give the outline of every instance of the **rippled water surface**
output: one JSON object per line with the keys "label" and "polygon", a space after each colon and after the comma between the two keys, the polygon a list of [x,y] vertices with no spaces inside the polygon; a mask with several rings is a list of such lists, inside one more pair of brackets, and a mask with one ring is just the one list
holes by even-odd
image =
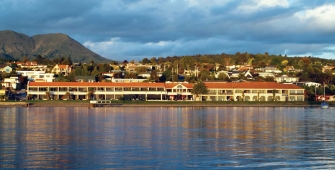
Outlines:
{"label": "rippled water surface", "polygon": [[109,108],[76,108],[54,107],[44,108],[32,107],[30,108],[0,108],[0,168],[72,168],[83,168],[92,169],[111,168],[143,169],[147,168],[156,169],[213,169],[238,168],[245,169],[272,168],[312,168],[335,169],[335,108],[323,110],[318,108],[306,108],[226,107],[185,107],[136,107],[125,108],[121,107]]}

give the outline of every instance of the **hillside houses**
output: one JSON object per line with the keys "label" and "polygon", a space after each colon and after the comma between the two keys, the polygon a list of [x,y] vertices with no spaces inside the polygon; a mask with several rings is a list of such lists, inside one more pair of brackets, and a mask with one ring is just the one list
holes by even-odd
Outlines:
{"label": "hillside houses", "polygon": [[70,74],[72,70],[72,66],[68,65],[60,64],[56,64],[51,71],[51,72],[56,74],[60,74],[60,73],[66,76]]}
{"label": "hillside houses", "polygon": [[[286,94],[290,92],[276,91],[276,88],[282,88],[281,85],[296,85],[293,87],[319,87],[321,84],[312,84],[320,81],[318,77],[299,80],[302,76],[301,70],[295,68],[304,68],[299,65],[292,66],[286,65],[274,66],[276,65],[237,65],[239,64],[224,66],[221,64],[209,62],[198,62],[190,64],[186,63],[179,63],[175,61],[171,61],[158,64],[152,64],[148,63],[144,64],[136,62],[126,63],[100,64],[92,63],[86,64],[80,63],[72,64],[48,64],[49,68],[39,67],[37,62],[28,62],[24,63],[16,62],[17,67],[7,74],[3,73],[6,77],[6,81],[2,80],[2,87],[14,89],[17,85],[19,76],[27,77],[31,88],[36,85],[47,85],[47,89],[52,89],[56,99],[63,99],[63,92],[67,91],[73,96],[72,99],[90,99],[82,93],[72,93],[72,89],[79,90],[78,88],[87,83],[91,83],[101,88],[93,92],[99,95],[94,97],[97,99],[119,99],[120,97],[129,98],[133,97],[142,99],[147,98],[151,100],[183,100],[192,101],[196,100],[217,101],[274,101],[300,101],[305,100],[305,92],[294,91],[301,96],[291,96]],[[201,80],[204,82],[210,93],[199,96],[199,98],[191,93],[193,88],[193,83]],[[42,91],[45,90],[38,87],[39,94],[33,88],[30,93],[37,99],[43,99]],[[150,89],[146,89],[144,85],[152,88],[152,84],[158,85],[155,92],[145,95],[144,91],[150,91]],[[246,89],[240,89],[234,84],[247,82],[251,86],[238,86]],[[268,89],[264,90],[255,88],[265,82]],[[328,66],[323,69],[327,74],[335,68]],[[67,82],[74,83],[83,83],[75,87],[71,84],[66,84]],[[143,88],[143,92],[137,89],[137,84]],[[59,85],[57,94],[54,85]],[[263,96],[255,97],[257,93],[263,94]],[[65,85],[70,85],[73,89],[66,88]],[[94,88],[90,85],[82,88]],[[321,67],[317,66],[320,74]],[[308,82],[306,81],[319,80],[315,82]],[[235,88],[230,89],[227,85]],[[333,80],[328,78],[329,82]],[[26,87],[21,84],[20,87]],[[65,89],[59,89],[60,86]],[[274,97],[272,93],[276,93]]]}
{"label": "hillside houses", "polygon": [[5,64],[1,64],[3,65],[0,65],[0,72],[3,72],[8,73],[12,72],[12,67],[9,66]]}

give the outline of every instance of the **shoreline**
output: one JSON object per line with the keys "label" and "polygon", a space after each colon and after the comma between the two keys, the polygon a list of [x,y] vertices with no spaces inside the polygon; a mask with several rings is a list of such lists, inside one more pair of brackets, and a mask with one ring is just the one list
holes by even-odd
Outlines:
{"label": "shoreline", "polygon": [[[12,101],[14,102],[0,102],[0,108],[17,107],[88,107],[92,108],[107,107],[320,107],[320,104],[316,103],[298,102],[300,103],[292,102],[285,102],[281,103],[275,102],[268,103],[264,102],[252,103],[253,102],[248,103],[238,102],[234,103],[234,102],[225,103],[209,102],[195,102],[189,103],[181,101],[176,103],[170,102],[172,103],[163,102],[165,103],[153,102],[152,103],[148,102],[135,103],[129,102],[117,102],[109,104],[99,104],[93,105],[87,102],[73,102],[59,101],[25,102],[18,102]],[[332,105],[328,106],[332,108]]]}

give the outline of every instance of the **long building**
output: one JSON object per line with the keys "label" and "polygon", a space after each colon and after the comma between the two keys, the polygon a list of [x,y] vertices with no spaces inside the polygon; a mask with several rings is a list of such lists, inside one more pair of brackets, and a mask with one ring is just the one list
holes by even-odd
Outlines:
{"label": "long building", "polygon": [[46,96],[54,100],[68,99],[73,100],[116,100],[120,99],[131,100],[180,100],[191,101],[195,100],[218,101],[304,101],[305,93],[305,89],[293,84],[281,84],[274,82],[242,82],[238,83],[218,82],[204,82],[209,92],[208,94],[196,96],[191,93],[193,87],[193,83],[181,83],[177,82],[169,83],[151,83],[147,82],[127,83],[97,82],[29,82],[27,89],[27,95],[33,99],[45,99]]}

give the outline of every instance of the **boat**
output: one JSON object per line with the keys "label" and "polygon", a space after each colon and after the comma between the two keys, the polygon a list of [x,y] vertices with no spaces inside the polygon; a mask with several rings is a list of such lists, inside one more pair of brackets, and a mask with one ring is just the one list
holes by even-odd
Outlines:
{"label": "boat", "polygon": [[324,95],[323,100],[320,107],[323,109],[327,109],[329,106],[329,104],[324,100],[326,100],[325,93],[325,84],[324,86]]}
{"label": "boat", "polygon": [[329,104],[324,101],[322,102],[320,107],[323,109],[327,109],[329,106]]}

